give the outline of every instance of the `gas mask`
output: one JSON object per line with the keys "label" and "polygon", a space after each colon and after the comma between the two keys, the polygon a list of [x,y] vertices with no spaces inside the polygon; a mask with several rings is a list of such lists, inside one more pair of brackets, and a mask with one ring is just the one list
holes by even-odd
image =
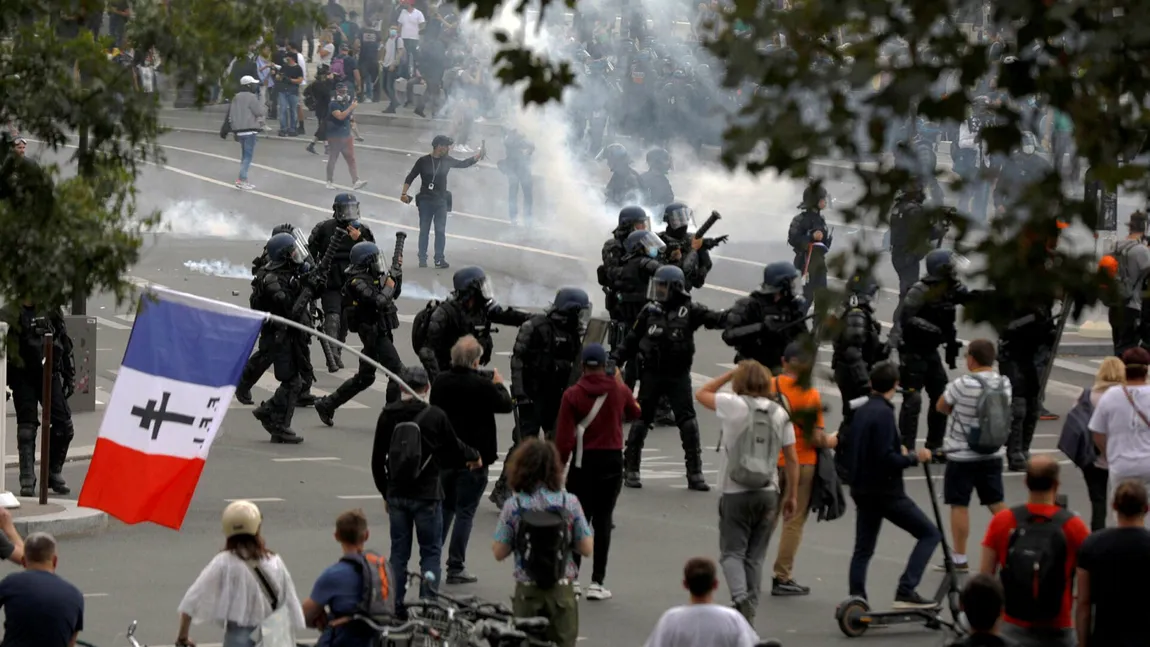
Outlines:
{"label": "gas mask", "polygon": [[1022,152],[1026,155],[1033,155],[1035,152],[1035,146],[1027,144],[1022,147]]}

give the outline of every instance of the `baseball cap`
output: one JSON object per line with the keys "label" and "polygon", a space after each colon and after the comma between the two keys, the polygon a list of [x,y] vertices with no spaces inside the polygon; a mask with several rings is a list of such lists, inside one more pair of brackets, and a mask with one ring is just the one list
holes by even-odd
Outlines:
{"label": "baseball cap", "polygon": [[605,365],[607,360],[607,353],[601,344],[597,343],[590,343],[582,350],[582,364],[589,367],[600,367]]}
{"label": "baseball cap", "polygon": [[259,84],[258,80],[250,75],[244,75],[240,80],[240,85],[246,85]]}
{"label": "baseball cap", "polygon": [[1146,230],[1147,222],[1147,215],[1140,211],[1136,211],[1129,217],[1129,230],[1132,232],[1142,232]]}
{"label": "baseball cap", "polygon": [[409,385],[412,389],[419,390],[429,386],[429,378],[425,369],[420,366],[410,366],[405,369],[402,375],[403,381]]}

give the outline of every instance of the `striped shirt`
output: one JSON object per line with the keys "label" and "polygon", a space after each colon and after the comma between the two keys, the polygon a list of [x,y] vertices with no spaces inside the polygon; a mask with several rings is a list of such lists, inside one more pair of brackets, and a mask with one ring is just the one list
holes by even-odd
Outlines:
{"label": "striped shirt", "polygon": [[961,376],[947,385],[943,395],[944,401],[952,408],[948,422],[943,447],[948,460],[959,462],[992,459],[1001,460],[1005,453],[1004,447],[994,454],[984,454],[970,450],[968,438],[971,428],[978,423],[977,404],[983,390],[980,379],[995,387],[1003,380],[1007,398],[1013,396],[1009,379],[992,370],[979,372],[979,378],[968,375]]}

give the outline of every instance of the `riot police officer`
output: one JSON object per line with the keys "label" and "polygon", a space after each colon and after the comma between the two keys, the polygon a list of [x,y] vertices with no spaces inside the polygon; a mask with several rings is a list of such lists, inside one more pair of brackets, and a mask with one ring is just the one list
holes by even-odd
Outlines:
{"label": "riot police officer", "polygon": [[838,314],[839,327],[833,342],[832,368],[835,382],[840,392],[843,405],[843,417],[839,430],[839,444],[836,449],[835,457],[837,466],[848,455],[850,423],[854,408],[849,404],[857,398],[864,397],[870,392],[869,375],[874,365],[886,359],[889,354],[889,347],[881,341],[881,326],[875,315],[874,302],[879,289],[878,283],[868,276],[856,273],[846,285],[848,295]]}
{"label": "riot police officer", "polygon": [[[399,326],[398,310],[393,300],[399,297],[402,287],[402,275],[388,275],[378,246],[372,242],[364,241],[355,244],[351,249],[346,275],[348,280],[343,289],[344,301],[343,311],[349,330],[358,334],[363,344],[363,353],[396,375],[401,375],[405,368],[394,345],[393,331]],[[333,426],[335,411],[375,382],[376,368],[361,359],[357,373],[342,384],[331,394],[315,401],[314,407],[321,421],[328,426]],[[386,401],[390,403],[399,399],[399,386],[389,378]]]}
{"label": "riot police officer", "polygon": [[[522,437],[535,436],[542,430],[550,440],[554,440],[555,426],[563,393],[572,383],[582,346],[582,341],[591,313],[591,304],[587,293],[580,288],[567,287],[559,290],[547,312],[531,316],[519,329],[511,356],[512,394],[515,401],[517,423],[513,433],[513,443],[517,444]],[[504,470],[489,499],[501,507],[509,494]]]}
{"label": "riot police officer", "polygon": [[[255,403],[250,390],[272,365],[273,361],[271,350],[272,340],[271,336],[261,336],[259,344],[245,366],[234,395],[235,399],[242,404],[249,405]],[[250,305],[256,309],[255,298],[265,268],[268,262],[266,243],[260,256],[252,260],[252,268],[253,278]],[[314,376],[310,370],[303,376],[304,384],[295,406],[305,407],[314,404],[316,397],[310,391]],[[287,223],[275,226],[272,231],[272,236],[282,233],[288,233],[299,238],[303,236],[300,230]]]}
{"label": "riot police officer", "polygon": [[764,270],[762,285],[749,296],[740,298],[728,312],[722,337],[723,341],[736,350],[735,363],[746,359],[754,359],[777,374],[781,369],[781,362],[786,346],[808,332],[805,301],[796,295],[799,272],[792,264],[781,261],[768,264]]}
{"label": "riot police officer", "polygon": [[804,191],[800,207],[802,211],[792,219],[789,227],[787,240],[794,252],[794,267],[802,273],[805,283],[802,291],[808,307],[813,303],[814,291],[827,288],[827,270],[825,259],[832,242],[831,232],[821,212],[828,205],[828,194],[821,184],[815,183],[808,186]]}
{"label": "riot police officer", "polygon": [[599,156],[606,161],[612,174],[605,189],[605,200],[608,205],[621,207],[625,205],[639,203],[642,198],[642,189],[639,175],[631,166],[630,155],[622,144],[614,143],[606,147]]}
{"label": "riot police officer", "polygon": [[673,168],[673,163],[670,155],[665,149],[657,148],[648,152],[646,156],[648,170],[639,176],[643,194],[643,204],[654,213],[662,213],[666,206],[674,202],[675,196],[667,175]]}
{"label": "riot police officer", "polygon": [[1015,317],[999,335],[998,357],[1000,373],[1010,380],[1012,399],[1012,417],[1011,430],[1006,447],[1007,451],[1008,468],[1012,471],[1026,471],[1030,448],[1040,413],[1041,366],[1035,359],[1048,354],[1055,342],[1056,326],[1052,303],[1031,303],[1019,307]]}
{"label": "riot police officer", "polygon": [[621,364],[638,356],[641,360],[639,401],[643,417],[633,423],[628,434],[624,457],[624,484],[631,488],[642,488],[640,477],[641,454],[647,434],[655,418],[656,404],[663,395],[669,399],[679,430],[685,457],[688,487],[699,492],[711,489],[703,477],[699,429],[693,404],[690,373],[695,351],[694,334],[699,327],[718,329],[723,325],[724,313],[691,301],[683,272],[676,266],[661,266],[650,280],[648,294],[651,301],[644,307],[621,346],[611,354],[615,362]]}
{"label": "riot police officer", "polygon": [[7,361],[7,384],[11,391],[17,420],[20,496],[27,497],[37,496],[37,477],[36,466],[37,436],[40,420],[38,405],[42,405],[43,384],[44,334],[52,333],[53,358],[50,412],[50,441],[48,486],[57,494],[68,494],[70,490],[62,476],[62,470],[74,432],[72,417],[68,401],[74,390],[75,372],[71,341],[59,309],[44,310],[29,301],[7,309],[5,319],[9,324],[8,347],[19,350],[9,354]]}
{"label": "riot police officer", "polygon": [[[317,224],[308,238],[308,251],[317,262],[323,258],[330,245],[335,245],[326,284],[320,286],[320,300],[324,315],[324,333],[341,341],[346,341],[347,325],[341,321],[342,291],[344,284],[344,273],[348,265],[351,248],[359,241],[375,242],[374,236],[368,227],[359,223],[360,206],[356,197],[348,192],[336,195],[333,204],[333,217]],[[344,367],[339,347],[324,348],[329,372],[333,373]],[[343,230],[346,235],[336,233]]]}
{"label": "riot police officer", "polygon": [[932,247],[921,238],[927,232],[923,204],[925,197],[921,183],[913,181],[897,196],[891,212],[889,229],[891,262],[899,278],[899,299],[903,299],[911,287],[919,280],[921,262]]}
{"label": "riot police officer", "polygon": [[[618,320],[618,296],[615,292],[615,272],[620,265],[626,252],[625,241],[632,232],[649,228],[648,218],[644,210],[637,206],[627,206],[619,212],[617,226],[612,233],[612,237],[604,243],[601,254],[602,262],[597,269],[597,279],[604,292],[606,299],[606,307],[613,320]],[[611,342],[612,346],[622,340],[620,335],[618,339],[612,338]]]}
{"label": "riot police officer", "polygon": [[[261,330],[261,348],[271,349],[275,377],[280,383],[270,401],[263,402],[252,412],[276,443],[297,444],[303,441],[290,427],[298,397],[304,382],[302,375],[310,369],[307,334],[269,320]],[[256,309],[296,321],[308,317],[308,301],[300,298],[305,288],[303,266],[308,257],[306,251],[292,234],[282,233],[271,238],[267,245],[268,260],[252,300]]]}
{"label": "riot police officer", "polygon": [[[922,405],[922,391],[926,391],[932,404],[942,395],[948,380],[947,373],[938,352],[939,345],[946,347],[948,365],[954,369],[960,345],[956,338],[956,307],[968,302],[974,295],[955,275],[955,259],[953,251],[940,249],[930,252],[926,257],[927,276],[913,285],[900,305],[895,316],[902,333],[899,340],[900,381],[904,394],[903,404],[899,413],[899,425],[903,445],[912,451],[916,446],[917,431]],[[931,405],[928,409],[926,448],[933,451],[941,448],[947,417]]]}
{"label": "riot police officer", "polygon": [[667,245],[663,259],[666,264],[672,264],[682,269],[687,280],[688,288],[701,288],[713,265],[709,251],[728,239],[727,235],[704,238],[697,238],[689,233],[688,228],[693,222],[692,210],[681,202],[672,202],[665,207],[663,217],[667,228],[658,236]]}
{"label": "riot police officer", "polygon": [[[613,350],[617,349],[649,300],[648,296],[650,280],[662,265],[659,260],[666,246],[659,237],[650,231],[639,230],[631,233],[625,241],[625,256],[613,275],[618,318],[613,317],[612,328]],[[625,382],[633,387],[638,377],[638,363],[630,363],[625,367],[624,374]]]}
{"label": "riot police officer", "polygon": [[413,323],[413,342],[420,360],[433,382],[442,367],[450,367],[450,351],[455,342],[465,335],[474,335],[484,349],[481,364],[486,365],[490,360],[493,349],[491,324],[519,326],[529,320],[529,315],[514,308],[501,306],[494,299],[491,284],[482,268],[473,266],[460,269],[453,276],[453,292],[446,300],[419,313]]}

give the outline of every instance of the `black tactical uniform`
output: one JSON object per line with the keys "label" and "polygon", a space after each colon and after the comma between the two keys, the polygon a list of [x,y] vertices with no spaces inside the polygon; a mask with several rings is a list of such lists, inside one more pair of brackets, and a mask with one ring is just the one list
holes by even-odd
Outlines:
{"label": "black tactical uniform", "polygon": [[[551,308],[545,313],[533,315],[519,329],[511,356],[512,394],[515,401],[517,426],[513,430],[513,447],[524,437],[537,436],[542,430],[550,441],[554,439],[556,421],[563,393],[572,384],[582,347],[582,342],[591,311],[591,303],[585,291],[578,288],[562,288],[557,293]],[[506,486],[506,471],[504,470],[490,496],[491,500],[501,507],[510,493]]]}
{"label": "black tactical uniform", "polygon": [[[648,293],[651,279],[662,265],[658,259],[666,246],[659,237],[650,231],[634,231],[629,235],[625,243],[625,255],[621,263],[613,274],[618,319],[613,318],[613,328],[616,329],[614,351],[620,346],[649,300]],[[624,369],[624,378],[626,383],[633,387],[638,379],[639,362],[629,362]]]}
{"label": "black tactical uniform", "polygon": [[18,351],[9,355],[7,361],[7,384],[11,391],[16,414],[19,467],[20,496],[31,497],[36,495],[37,473],[36,469],[37,431],[40,424],[39,407],[43,392],[44,334],[53,333],[53,358],[50,415],[49,486],[57,495],[70,493],[61,473],[74,432],[68,398],[73,394],[75,373],[71,342],[60,310],[42,311],[31,304],[6,307],[5,320],[9,325],[8,347]]}
{"label": "black tactical uniform", "polygon": [[1048,357],[1055,341],[1056,322],[1052,314],[1052,303],[1020,307],[1015,317],[999,335],[998,356],[1000,373],[1010,380],[1012,395],[1012,423],[1007,445],[1008,467],[1014,471],[1025,471],[1029,457],[1030,447],[1040,412],[1041,364],[1036,360],[1041,357]]}
{"label": "black tactical uniform", "polygon": [[520,326],[530,318],[528,314],[513,308],[500,306],[494,301],[491,285],[484,271],[478,267],[464,267],[453,275],[453,292],[451,296],[439,304],[431,314],[427,326],[426,336],[417,354],[433,383],[442,368],[450,367],[450,350],[458,340],[467,335],[474,335],[483,349],[481,364],[486,365],[490,360],[493,349],[491,324]]}
{"label": "black tactical uniform", "polygon": [[[396,375],[402,375],[405,367],[394,345],[393,331],[399,326],[398,311],[393,300],[399,297],[402,286],[402,276],[395,273],[387,275],[379,248],[374,243],[364,241],[353,246],[349,256],[349,265],[346,272],[347,282],[343,289],[344,299],[344,316],[350,331],[357,333],[363,343],[363,353]],[[315,401],[316,413],[324,424],[332,427],[335,411],[374,383],[376,374],[375,366],[361,360],[356,374],[340,385],[334,393]],[[399,399],[399,387],[394,380],[389,379],[385,402],[393,402]]]}
{"label": "black tactical uniform", "polygon": [[802,211],[792,219],[789,228],[787,241],[794,251],[794,267],[803,273],[804,282],[803,295],[808,307],[813,303],[814,291],[827,288],[827,269],[825,258],[832,244],[832,234],[820,211],[826,208],[828,200],[827,192],[821,186],[812,184],[805,189],[801,205]]}
{"label": "black tactical uniform", "polygon": [[713,266],[709,251],[727,240],[729,236],[709,237],[701,240],[699,249],[694,249],[694,237],[687,229],[692,223],[692,210],[681,202],[672,202],[665,207],[663,218],[667,228],[658,235],[667,246],[662,260],[666,264],[677,266],[683,271],[687,281],[688,289],[701,288]]}
{"label": "black tactical uniform", "polygon": [[650,209],[653,214],[662,213],[667,206],[674,202],[675,196],[667,175],[673,168],[672,159],[667,151],[663,149],[653,149],[647,153],[646,158],[648,170],[639,176],[641,186],[643,193],[643,205]]}
{"label": "black tactical uniform", "polygon": [[656,404],[663,395],[669,399],[679,430],[685,457],[688,486],[691,490],[706,491],[710,489],[703,476],[699,429],[693,404],[690,373],[695,350],[694,333],[700,326],[718,330],[723,324],[724,313],[691,301],[682,271],[674,266],[660,267],[650,282],[651,302],[642,311],[622,345],[611,355],[618,365],[639,355],[642,364],[638,399],[643,417],[632,424],[628,435],[624,457],[625,465],[625,486],[633,488],[641,488],[640,471],[641,454],[647,434],[655,418]]}
{"label": "black tactical uniform", "polygon": [[948,379],[947,373],[938,351],[939,346],[947,346],[948,362],[953,369],[959,346],[956,337],[956,307],[969,301],[973,295],[955,276],[953,251],[936,249],[926,256],[927,276],[913,285],[898,308],[896,319],[900,327],[899,354],[901,364],[900,383],[905,397],[899,415],[899,426],[904,446],[912,450],[916,447],[917,430],[922,406],[922,391],[926,390],[929,400],[926,448],[933,451],[942,447],[947,417],[932,406],[944,392]]}
{"label": "black tactical uniform", "polygon": [[[273,364],[273,355],[270,351],[271,338],[261,338],[261,342],[246,364],[234,396],[237,401],[249,406],[255,402],[250,390]],[[262,277],[263,271],[268,262],[266,244],[263,253],[252,261],[252,307],[255,307],[254,298]],[[309,370],[303,377],[304,384],[296,402],[297,406],[311,406],[317,398],[310,391],[315,375]],[[299,229],[290,224],[281,224],[272,229],[272,236],[282,233],[290,233],[298,236]]]}
{"label": "black tactical uniform", "polygon": [[[353,194],[344,193],[336,196],[333,205],[334,217],[318,223],[311,232],[308,241],[308,250],[316,262],[321,262],[330,244],[336,244],[325,285],[321,285],[319,297],[324,314],[324,333],[341,341],[346,340],[348,330],[345,322],[341,322],[342,290],[345,283],[344,273],[349,263],[350,250],[358,242],[375,242],[374,236],[368,227],[359,223],[359,202]],[[344,367],[340,347],[325,348],[325,355],[328,359],[328,371],[333,373]],[[357,238],[336,233],[341,230],[346,232],[350,226],[360,232]]]}
{"label": "black tactical uniform", "polygon": [[639,203],[642,199],[642,188],[639,175],[631,166],[631,162],[629,154],[621,144],[616,143],[607,146],[599,157],[606,159],[612,174],[604,191],[607,205],[613,207],[622,207],[626,205]]}
{"label": "black tactical uniform", "polygon": [[874,300],[879,288],[878,284],[868,277],[855,275],[848,284],[849,295],[839,315],[839,331],[833,343],[832,368],[835,382],[840,392],[843,405],[843,417],[838,434],[839,442],[835,455],[837,465],[848,455],[850,422],[853,416],[852,401],[870,394],[869,374],[874,365],[888,357],[890,348],[881,341],[881,326],[874,313]]}
{"label": "black tactical uniform", "polygon": [[925,221],[925,211],[923,207],[924,196],[920,185],[914,184],[897,196],[891,214],[889,233],[891,262],[899,278],[899,299],[903,299],[911,287],[919,280],[921,262],[933,246],[922,239],[929,230]]}
{"label": "black tactical uniform", "polygon": [[722,337],[723,341],[736,350],[735,363],[747,359],[754,359],[770,369],[775,375],[781,371],[782,358],[787,345],[809,331],[804,316],[807,309],[805,301],[795,295],[799,271],[787,262],[770,263],[764,270],[762,286],[749,296],[740,298],[728,312]]}
{"label": "black tactical uniform", "polygon": [[[290,428],[297,399],[304,383],[303,377],[310,369],[307,334],[269,320],[261,331],[260,348],[272,354],[275,378],[281,383],[270,400],[261,403],[252,413],[272,436],[272,442],[295,444],[303,441]],[[305,254],[291,234],[283,233],[272,237],[267,246],[268,262],[263,271],[252,299],[255,309],[296,321],[308,318],[308,300],[301,298],[307,288],[302,270]]]}
{"label": "black tactical uniform", "polygon": [[609,332],[609,343],[613,349],[622,339],[627,322],[619,305],[619,296],[616,292],[616,272],[622,263],[626,254],[625,243],[630,234],[636,231],[649,229],[649,222],[644,210],[636,206],[623,207],[619,213],[617,226],[611,238],[604,243],[601,254],[602,262],[597,269],[597,279],[605,295],[606,307],[613,323]]}

